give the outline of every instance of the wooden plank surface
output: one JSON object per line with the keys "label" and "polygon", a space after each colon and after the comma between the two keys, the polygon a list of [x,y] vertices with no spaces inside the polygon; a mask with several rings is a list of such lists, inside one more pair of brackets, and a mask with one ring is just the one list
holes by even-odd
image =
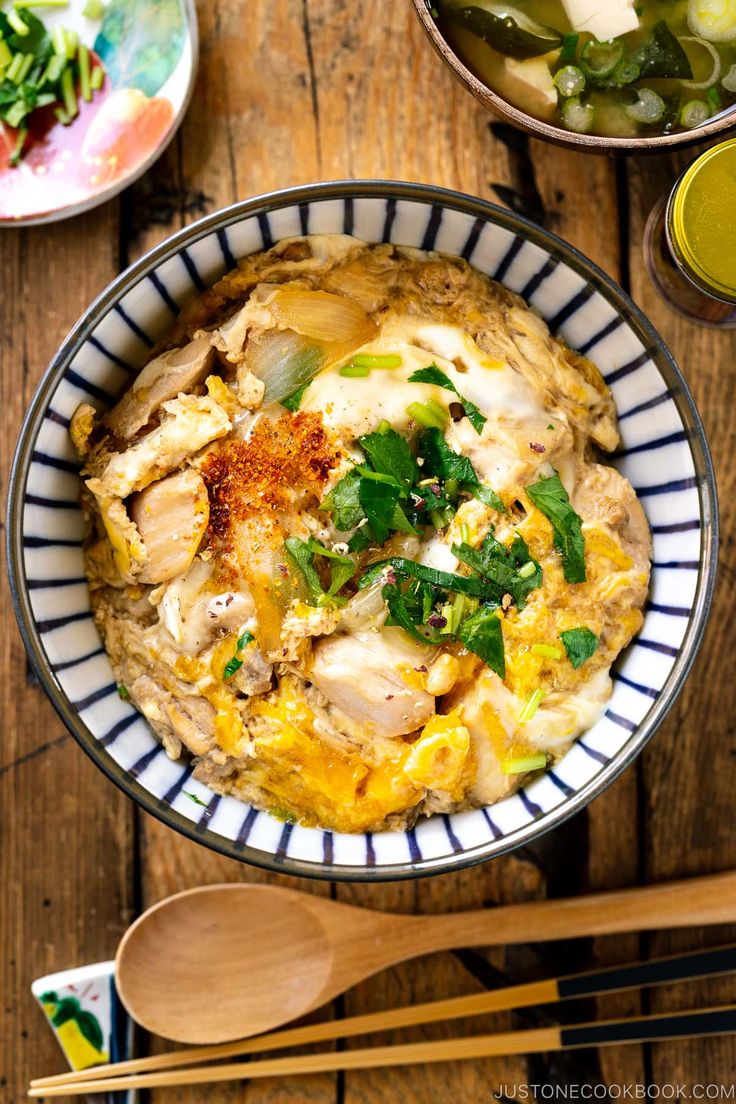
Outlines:
{"label": "wooden plank surface", "polygon": [[[640,242],[645,215],[678,171],[672,159],[618,162],[559,151],[498,125],[453,81],[425,40],[407,0],[209,0],[200,0],[202,59],[193,105],[175,142],[150,173],[117,201],[70,223],[0,235],[0,344],[3,416],[1,463],[6,474],[20,420],[36,381],[61,337],[98,290],[121,268],[176,229],[209,210],[270,188],[330,178],[369,176],[434,182],[509,204],[559,232],[626,284],[669,342],[693,388],[714,448],[723,502],[733,496],[736,425],[733,396],[736,337],[694,327],[676,318],[656,296],[643,271]],[[59,1069],[58,1053],[29,996],[30,981],[41,973],[109,956],[135,909],[191,885],[234,880],[298,881],[266,875],[209,853],[137,811],[90,764],[60,726],[39,688],[29,678],[5,587],[2,592],[3,745],[0,760],[2,831],[0,1102],[20,1101],[28,1077]],[[381,886],[300,886],[359,904],[405,912],[436,912],[572,893],[736,866],[736,839],[732,830],[736,698],[731,621],[736,561],[733,511],[725,510],[719,593],[704,648],[687,688],[663,729],[637,763],[587,810],[561,828],[515,854],[455,875]],[[154,1102],[370,1104],[386,1101],[486,1102],[502,1086],[541,1084],[732,1083],[736,1075],[736,1045],[725,1040],[458,1064],[407,1072],[388,1070],[313,1078],[308,1084],[268,1083],[152,1094]],[[358,987],[327,1012],[337,1016],[472,991],[509,979],[523,980],[718,940],[726,934],[709,931],[641,938],[634,936],[528,948],[471,949],[397,967]],[[566,1019],[736,1000],[734,981],[721,981],[562,1009]],[[377,1041],[429,1038],[480,1029],[550,1023],[550,1009],[396,1034]]]}

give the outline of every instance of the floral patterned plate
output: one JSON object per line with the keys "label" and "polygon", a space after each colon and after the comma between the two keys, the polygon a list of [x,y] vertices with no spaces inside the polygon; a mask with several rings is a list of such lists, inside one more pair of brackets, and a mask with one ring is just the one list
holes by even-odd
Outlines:
{"label": "floral patterned plate", "polygon": [[91,52],[92,62],[104,65],[105,81],[89,103],[79,98],[79,115],[66,127],[56,120],[52,106],[35,111],[32,117],[23,157],[15,168],[10,163],[17,131],[0,122],[0,225],[32,225],[63,219],[91,208],[114,196],[148,169],[171,139],[186,110],[193,88],[198,48],[197,24],[193,0],[107,0],[101,20],[85,18],[85,0],[72,0],[67,8],[45,9],[40,13],[50,33],[56,25],[75,31]]}

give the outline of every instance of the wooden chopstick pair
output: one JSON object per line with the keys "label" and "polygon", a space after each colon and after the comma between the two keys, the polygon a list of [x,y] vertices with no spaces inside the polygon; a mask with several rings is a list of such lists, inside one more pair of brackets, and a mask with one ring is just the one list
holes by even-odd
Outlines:
{"label": "wooden chopstick pair", "polygon": [[58,1096],[225,1081],[480,1058],[598,1046],[736,1033],[736,1005],[560,1027],[547,1027],[498,1034],[295,1056],[220,1065],[199,1065],[221,1059],[339,1039],[386,1030],[544,1004],[736,972],[736,943],[726,946],[508,987],[493,991],[279,1031],[244,1040],[209,1046],[195,1047],[106,1066],[32,1080],[29,1096]]}

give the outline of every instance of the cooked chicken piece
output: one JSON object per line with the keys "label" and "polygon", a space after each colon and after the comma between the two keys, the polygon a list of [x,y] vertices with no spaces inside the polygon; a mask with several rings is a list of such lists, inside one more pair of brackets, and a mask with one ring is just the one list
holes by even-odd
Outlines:
{"label": "cooked chicken piece", "polygon": [[242,583],[237,591],[221,590],[215,578],[213,566],[197,557],[187,571],[169,582],[158,606],[159,616],[162,626],[181,652],[192,655],[202,652],[219,636],[256,629],[255,604],[246,586]]}
{"label": "cooked chicken piece", "polygon": [[210,397],[181,394],[178,398],[162,403],[166,415],[158,427],[124,452],[112,454],[100,478],[90,479],[86,484],[95,495],[107,495],[122,498],[142,489],[171,471],[212,441],[225,435],[231,429],[231,421],[221,406]]}
{"label": "cooked chicken piece", "polygon": [[445,699],[445,708],[449,705],[453,711],[458,710],[464,725],[470,733],[471,753],[477,764],[475,780],[469,791],[473,804],[492,804],[517,788],[518,776],[504,774],[502,769],[500,751],[503,746],[510,743],[515,726],[514,708],[518,708],[516,700],[497,675],[488,668],[482,668],[471,685],[452,693]]}
{"label": "cooked chicken piece", "polygon": [[83,402],[74,412],[71,419],[69,430],[73,445],[79,459],[83,460],[89,455],[91,448],[89,439],[95,427],[98,412],[89,404]]}
{"label": "cooked chicken piece", "polygon": [[124,582],[132,582],[147,560],[147,552],[136,526],[131,520],[121,499],[102,493],[98,494],[92,485],[100,482],[92,479],[86,485],[95,494],[102,522],[113,550],[116,566]]}
{"label": "cooked chicken piece", "polygon": [[214,350],[207,338],[197,338],[181,348],[168,350],[151,360],[143,369],[117,404],[105,417],[105,423],[117,437],[128,440],[147,424],[154,414],[165,401],[173,399],[179,394],[190,390],[204,378],[212,365]]}
{"label": "cooked chicken piece", "polygon": [[267,693],[271,688],[273,668],[271,664],[267,662],[258,648],[254,645],[250,645],[239,654],[242,665],[229,681],[231,686],[242,693],[250,696]]}
{"label": "cooked chicken piece", "polygon": [[434,714],[434,697],[423,690],[412,688],[413,674],[426,667],[431,650],[414,643],[399,628],[388,628],[378,632],[363,632],[335,635],[320,641],[314,646],[313,665],[308,676],[327,699],[348,716],[362,721],[371,729],[385,736],[398,736],[407,734],[422,726]]}
{"label": "cooked chicken piece", "polygon": [[596,464],[586,464],[578,474],[571,499],[573,507],[588,522],[599,521],[612,529],[624,552],[630,556],[639,570],[648,571],[652,553],[652,540],[649,525],[642,506],[630,482],[614,468]]}
{"label": "cooked chicken piece", "polygon": [[265,389],[264,383],[241,362],[238,366],[236,376],[238,402],[246,409],[255,410],[261,405]]}
{"label": "cooked chicken piece", "polygon": [[492,354],[498,351],[500,343],[508,362],[530,382],[551,408],[560,407],[566,412],[572,425],[584,436],[591,437],[601,448],[611,451],[618,445],[619,437],[613,400],[609,390],[598,370],[592,362],[561,345],[553,338],[545,322],[530,308],[516,300],[511,308],[505,310],[501,327],[478,336],[478,344]]}
{"label": "cooked chicken piece", "polygon": [[144,543],[147,555],[146,562],[137,579],[143,583],[157,583],[166,581],[186,571],[191,564],[207,527],[209,519],[209,504],[207,490],[202,477],[191,467],[152,484],[134,496],[129,508],[131,517]]}
{"label": "cooked chicken piece", "polygon": [[202,755],[211,749],[214,743],[214,710],[210,703],[200,696],[174,696],[151,677],[144,675],[133,682],[129,688],[131,698],[160,737],[170,758],[177,759],[181,753],[182,744],[195,755]]}

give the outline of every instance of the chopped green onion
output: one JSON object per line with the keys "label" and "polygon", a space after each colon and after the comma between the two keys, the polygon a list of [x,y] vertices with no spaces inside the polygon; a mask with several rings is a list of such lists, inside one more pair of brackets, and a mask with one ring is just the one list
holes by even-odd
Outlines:
{"label": "chopped green onion", "polygon": [[69,66],[62,73],[61,84],[61,92],[65,111],[70,120],[74,118],[78,113],[78,105],[72,70]]}
{"label": "chopped green onion", "polygon": [[22,54],[22,62],[15,78],[16,83],[21,84],[26,78],[34,61],[34,56],[32,53]]}
{"label": "chopped green onion", "polygon": [[576,133],[587,133],[593,127],[594,110],[591,104],[583,104],[578,97],[572,97],[564,101],[561,112],[561,121],[566,128]]}
{"label": "chopped green onion", "polygon": [[469,529],[466,523],[460,523],[460,527],[461,543],[469,543]]}
{"label": "chopped green onion", "polygon": [[563,34],[562,48],[559,59],[562,64],[572,61],[576,55],[578,43],[580,37],[578,33]]}
{"label": "chopped green onion", "polygon": [[554,83],[563,97],[568,97],[580,94],[585,89],[586,79],[584,73],[576,66],[568,65],[557,71],[554,77]]}
{"label": "chopped green onion", "polygon": [[723,104],[721,96],[716,86],[715,85],[708,88],[706,94],[707,99],[713,111],[717,113],[723,108]]}
{"label": "chopped green onion", "polygon": [[6,13],[6,18],[8,22],[17,35],[23,37],[29,34],[30,28],[22,18],[19,13],[14,10],[12,10]]}
{"label": "chopped green onion", "polygon": [[624,44],[617,40],[602,42],[590,39],[583,49],[581,55],[581,68],[586,77],[593,80],[601,80],[610,77],[624,56]]}
{"label": "chopped green onion", "polygon": [[23,54],[19,52],[14,55],[5,75],[7,80],[17,83],[17,77],[23,64],[24,56]]}
{"label": "chopped green onion", "polygon": [[640,77],[640,69],[639,65],[632,61],[622,59],[616,66],[611,75],[611,79],[615,85],[620,86],[627,85],[632,83]]}
{"label": "chopped green onion", "polygon": [[520,711],[517,718],[520,724],[524,724],[531,720],[535,715],[544,696],[544,690],[538,687],[530,696]]}
{"label": "chopped green onion", "polygon": [[439,630],[442,635],[452,635],[454,632],[454,618],[453,605],[449,603],[441,606],[441,615],[446,621],[446,625]]}
{"label": "chopped green onion", "polygon": [[519,568],[517,573],[521,579],[525,579],[529,578],[536,573],[536,564],[530,560],[520,568]]}
{"label": "chopped green onion", "polygon": [[13,59],[13,54],[5,41],[0,38],[0,69],[11,63]]}
{"label": "chopped green onion", "polygon": [[87,0],[87,1],[82,11],[82,14],[85,18],[93,20],[98,20],[103,17],[105,10],[105,6],[102,0]]}
{"label": "chopped green onion", "polygon": [[5,113],[3,117],[5,122],[11,127],[18,127],[28,113],[28,108],[24,100],[20,99],[15,102]]}
{"label": "chopped green onion", "polygon": [[546,754],[540,753],[540,754],[517,758],[509,758],[503,761],[502,766],[502,772],[508,775],[527,773],[545,768],[547,764],[547,758]]}
{"label": "chopped green onion", "polygon": [[92,101],[92,92],[90,82],[90,60],[88,48],[84,45],[80,44],[77,55],[79,68],[80,90],[82,98],[86,103]]}
{"label": "chopped green onion", "polygon": [[72,59],[76,53],[79,41],[79,37],[76,31],[67,28],[64,33],[66,45],[66,50],[67,58]]}
{"label": "chopped green onion", "polygon": [[67,58],[55,54],[49,60],[39,82],[41,84],[49,83],[54,84],[59,80],[67,63]]}
{"label": "chopped green onion", "polygon": [[67,57],[66,33],[62,26],[58,25],[53,28],[51,34],[53,47],[56,54],[61,57]]}
{"label": "chopped green onion", "polygon": [[370,373],[370,369],[367,367],[359,365],[354,362],[343,366],[339,370],[339,375],[348,378],[360,378],[367,377]]}
{"label": "chopped green onion", "polygon": [[443,426],[450,419],[447,410],[438,401],[433,398],[426,399],[425,405],[435,414],[437,418],[442,420]]}
{"label": "chopped green onion", "polygon": [[105,73],[103,68],[99,64],[92,69],[91,73],[90,84],[93,91],[96,91],[102,88],[104,81]]}
{"label": "chopped green onion", "polygon": [[353,362],[356,366],[371,369],[393,369],[401,366],[402,362],[401,356],[394,354],[378,355],[380,354],[358,354],[353,357]]}
{"label": "chopped green onion", "polygon": [[63,108],[60,107],[55,109],[54,114],[58,122],[65,126],[70,124],[71,120],[67,113]]}
{"label": "chopped green onion", "polygon": [[680,122],[683,127],[690,129],[702,125],[710,116],[710,111],[706,103],[701,100],[691,100],[684,104],[681,110],[680,117]]}
{"label": "chopped green onion", "polygon": [[562,658],[562,653],[560,649],[555,646],[539,643],[534,643],[531,648],[532,653],[543,657],[558,660]]}
{"label": "chopped green onion", "polygon": [[444,429],[447,423],[447,418],[443,409],[438,404],[434,404],[442,411],[442,418],[438,415],[437,411],[430,408],[428,403],[413,402],[406,409],[406,413],[418,424],[426,428],[431,428]]}
{"label": "chopped green onion", "polygon": [[130,694],[127,688],[124,684],[117,684],[117,691],[118,695],[121,699],[126,701],[130,699]]}
{"label": "chopped green onion", "polygon": [[650,88],[640,88],[638,92],[638,98],[636,102],[626,106],[625,110],[627,115],[635,121],[648,125],[652,125],[662,119],[665,112],[665,104],[663,99]]}

